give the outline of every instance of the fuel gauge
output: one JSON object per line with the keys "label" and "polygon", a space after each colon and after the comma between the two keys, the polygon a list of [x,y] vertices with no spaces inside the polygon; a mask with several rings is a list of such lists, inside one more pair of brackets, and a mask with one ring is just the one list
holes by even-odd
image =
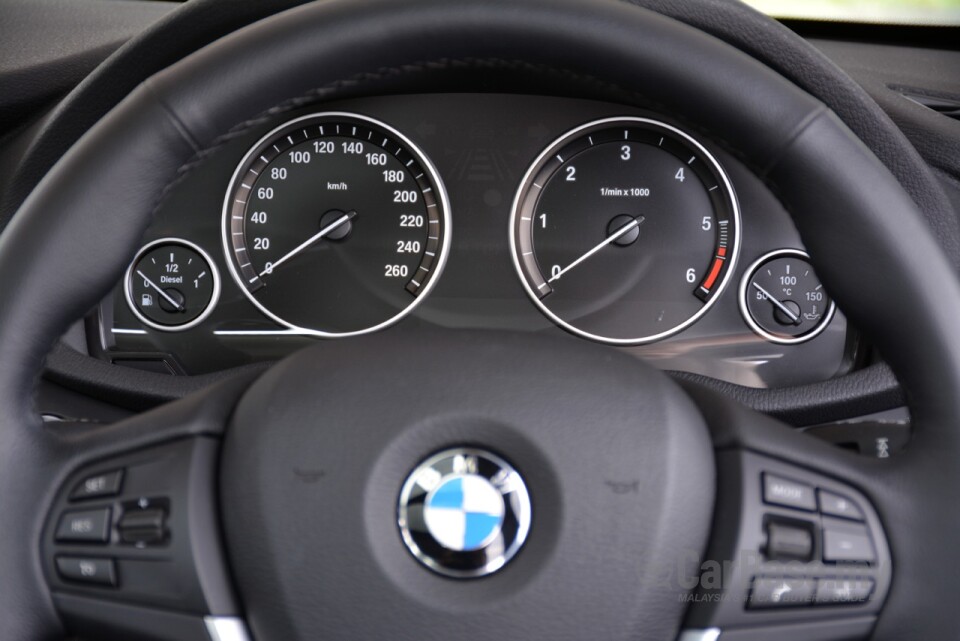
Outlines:
{"label": "fuel gauge", "polygon": [[211,312],[221,292],[219,275],[210,257],[198,246],[182,239],[165,238],[150,243],[142,248],[127,271],[124,288],[127,302],[130,308],[140,321],[152,328],[165,331],[180,331],[196,326]]}
{"label": "fuel gauge", "polygon": [[798,250],[784,249],[766,254],[751,265],[746,272],[740,288],[740,308],[746,321],[753,331],[772,342],[780,344],[798,344],[809,340],[820,334],[829,324],[835,312],[835,305],[823,289],[822,284],[815,274],[806,253]]}

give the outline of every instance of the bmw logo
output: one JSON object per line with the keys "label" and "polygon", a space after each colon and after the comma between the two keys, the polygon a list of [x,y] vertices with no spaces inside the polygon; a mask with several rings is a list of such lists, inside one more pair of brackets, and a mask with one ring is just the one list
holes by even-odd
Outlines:
{"label": "bmw logo", "polygon": [[525,542],[531,523],[531,505],[526,486],[517,471],[501,458],[488,452],[469,448],[453,448],[436,454],[419,465],[406,480],[399,498],[398,521],[403,540],[414,557],[431,570],[450,577],[467,578],[489,575],[503,567],[519,550]]}

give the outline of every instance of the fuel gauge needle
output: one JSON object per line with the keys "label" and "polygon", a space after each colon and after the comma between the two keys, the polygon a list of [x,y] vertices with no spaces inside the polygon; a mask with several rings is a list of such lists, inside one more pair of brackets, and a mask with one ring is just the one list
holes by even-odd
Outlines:
{"label": "fuel gauge needle", "polygon": [[326,236],[339,227],[357,215],[356,211],[352,210],[321,229],[320,231],[305,241],[276,261],[269,263],[265,269],[258,275],[262,278],[265,275],[271,274],[277,267],[290,259],[305,249]]}
{"label": "fuel gauge needle", "polygon": [[145,275],[141,270],[137,270],[137,274],[145,280],[143,281],[155,290],[171,305],[178,311],[183,311],[184,309],[183,305],[175,300]]}
{"label": "fuel gauge needle", "polygon": [[798,315],[794,313],[780,301],[774,297],[762,287],[755,282],[751,285],[761,293],[786,315],[795,325],[799,324],[800,319]]}
{"label": "fuel gauge needle", "polygon": [[594,255],[605,247],[611,244],[644,222],[644,216],[640,216],[633,219],[629,222],[621,227],[603,241],[591,249],[554,275],[546,282],[551,283],[559,279],[566,273]]}

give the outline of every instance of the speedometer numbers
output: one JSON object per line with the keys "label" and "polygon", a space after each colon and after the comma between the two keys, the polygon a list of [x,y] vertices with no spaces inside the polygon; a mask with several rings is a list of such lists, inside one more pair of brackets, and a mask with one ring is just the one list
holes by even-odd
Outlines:
{"label": "speedometer numbers", "polygon": [[252,303],[271,319],[289,328],[324,337],[351,336],[381,329],[401,319],[423,300],[435,283],[444,265],[450,232],[449,206],[443,185],[428,158],[406,137],[382,122],[354,114],[328,112],[297,118],[270,132],[249,151],[234,174],[224,207],[224,248],[233,277]]}
{"label": "speedometer numbers", "polygon": [[613,118],[586,124],[562,136],[545,150],[528,171],[515,200],[511,221],[511,246],[516,269],[530,298],[555,323],[575,334],[605,343],[626,345],[648,343],[676,333],[696,322],[713,304],[731,276],[739,247],[739,209],[732,187],[724,171],[710,153],[694,139],[670,125],[643,118]]}

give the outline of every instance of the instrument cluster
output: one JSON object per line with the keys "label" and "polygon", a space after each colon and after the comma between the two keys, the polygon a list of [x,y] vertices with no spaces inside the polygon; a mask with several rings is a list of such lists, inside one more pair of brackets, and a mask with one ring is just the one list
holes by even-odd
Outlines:
{"label": "instrument cluster", "polygon": [[433,327],[566,333],[628,351],[657,365],[761,388],[827,379],[852,367],[858,341],[816,277],[790,218],[762,183],[709,136],[663,115],[594,101],[531,96],[450,94],[361,98],[292,112],[229,142],[173,188],[122,281],[90,320],[103,358],[120,364],[176,374],[203,373],[280,357],[314,340],[339,340],[374,331],[419,331]]}

